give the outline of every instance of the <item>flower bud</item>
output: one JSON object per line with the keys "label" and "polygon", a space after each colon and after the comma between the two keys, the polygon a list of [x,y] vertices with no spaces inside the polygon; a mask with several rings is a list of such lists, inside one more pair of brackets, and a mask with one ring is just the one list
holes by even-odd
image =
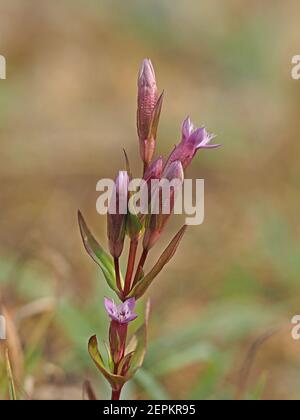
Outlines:
{"label": "flower bud", "polygon": [[161,178],[163,169],[163,159],[161,155],[160,157],[155,160],[148,168],[145,172],[144,177],[145,182],[146,180],[148,191],[148,198],[149,204],[151,201],[151,196],[153,196],[155,192],[155,184],[153,188],[152,187],[152,181],[154,180],[158,180]]}
{"label": "flower bud", "polygon": [[163,94],[158,99],[158,92],[154,70],[151,62],[149,59],[145,59],[142,64],[138,79],[138,99],[137,122],[137,127],[140,145],[140,154],[146,168],[152,160],[155,148],[158,123],[162,104]]}
{"label": "flower bud", "polygon": [[113,192],[109,205],[108,214],[107,227],[107,231],[110,253],[114,258],[118,258],[121,254],[123,249],[125,234],[126,226],[126,222],[128,207],[128,189],[129,179],[128,175],[126,171],[120,171],[115,181]]}
{"label": "flower bud", "polygon": [[143,178],[150,186],[151,184],[151,180],[154,179],[160,179],[162,174],[163,166],[163,159],[161,155],[159,158],[158,158],[154,161],[151,164],[145,172]]}

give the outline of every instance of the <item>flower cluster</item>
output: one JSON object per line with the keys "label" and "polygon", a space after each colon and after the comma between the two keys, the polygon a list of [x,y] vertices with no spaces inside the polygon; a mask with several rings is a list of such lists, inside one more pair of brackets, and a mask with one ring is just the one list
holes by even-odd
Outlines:
{"label": "flower cluster", "polygon": [[[108,284],[122,302],[118,306],[112,299],[104,298],[105,308],[110,319],[109,338],[109,345],[106,345],[108,356],[108,365],[104,361],[99,350],[96,336],[91,337],[88,348],[91,356],[99,370],[110,383],[112,390],[112,399],[119,399],[122,388],[142,364],[145,352],[147,323],[150,305],[147,305],[145,321],[130,340],[128,340],[128,324],[138,317],[134,312],[136,301],[141,298],[157,276],[174,255],[186,229],[186,225],[182,227],[171,241],[152,269],[147,274],[143,270],[149,253],[159,239],[173,211],[177,187],[173,188],[167,199],[163,199],[160,187],[156,187],[155,194],[149,195],[149,207],[152,203],[153,195],[157,201],[159,211],[149,215],[134,214],[128,211],[128,203],[130,196],[128,186],[132,177],[128,158],[125,151],[126,171],[120,171],[115,181],[114,189],[107,216],[107,231],[109,255],[90,232],[80,212],[79,213],[79,225],[84,245],[88,253],[100,267]],[[150,186],[153,180],[177,181],[173,184],[180,186],[184,180],[184,172],[200,148],[214,148],[220,145],[210,143],[214,137],[203,128],[195,128],[189,117],[182,124],[181,140],[165,161],[161,155],[154,160],[158,127],[163,101],[163,93],[159,95],[154,70],[150,59],[144,59],[138,77],[138,91],[137,126],[140,154],[143,165],[143,180]],[[120,268],[120,261],[127,235],[130,242],[126,273],[124,278]],[[139,244],[141,244],[140,259],[136,262],[139,250]],[[111,208],[118,209],[112,212]],[[167,206],[168,212],[164,211]]]}

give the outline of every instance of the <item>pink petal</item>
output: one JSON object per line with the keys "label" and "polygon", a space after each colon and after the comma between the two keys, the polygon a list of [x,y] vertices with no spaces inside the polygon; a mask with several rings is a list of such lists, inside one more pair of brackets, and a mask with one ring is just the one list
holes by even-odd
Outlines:
{"label": "pink petal", "polygon": [[131,312],[135,309],[134,308],[136,303],[134,296],[133,298],[129,298],[129,299],[125,301],[123,305],[126,305],[130,313]]}
{"label": "pink petal", "polygon": [[139,315],[133,313],[127,318],[126,322],[130,322],[137,318],[138,316]]}
{"label": "pink petal", "polygon": [[184,141],[188,139],[188,138],[192,133],[194,129],[194,126],[192,122],[188,116],[184,121],[182,125],[182,141]]}
{"label": "pink petal", "polygon": [[105,310],[106,308],[106,310],[110,317],[111,316],[115,317],[116,316],[117,308],[113,300],[110,299],[105,297],[104,300]]}

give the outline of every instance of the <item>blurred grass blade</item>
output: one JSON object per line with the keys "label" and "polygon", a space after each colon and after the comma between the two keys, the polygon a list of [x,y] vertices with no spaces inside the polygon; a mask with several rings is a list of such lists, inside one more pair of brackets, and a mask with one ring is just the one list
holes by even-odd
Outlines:
{"label": "blurred grass blade", "polygon": [[217,351],[215,347],[208,343],[198,343],[193,346],[177,352],[170,355],[165,358],[161,359],[153,366],[151,366],[151,373],[158,375],[162,375],[169,374],[170,372],[190,366],[195,363],[204,362],[208,362],[212,361],[215,356]]}
{"label": "blurred grass blade", "polygon": [[83,400],[97,400],[97,398],[93,388],[90,382],[91,381],[86,380],[83,385]]}
{"label": "blurred grass blade", "polygon": [[138,383],[151,399],[158,400],[169,400],[171,399],[167,392],[164,388],[149,371],[142,368],[135,374],[134,380]]}
{"label": "blurred grass blade", "polygon": [[251,400],[258,401],[263,399],[263,394],[265,390],[268,378],[268,376],[267,372],[263,372],[259,378],[256,384],[254,389],[251,394],[250,397]]}
{"label": "blurred grass blade", "polygon": [[7,346],[9,353],[11,365],[13,366],[14,376],[16,383],[21,383],[23,375],[24,369],[24,357],[23,350],[19,333],[17,328],[15,324],[15,320],[11,313],[4,307],[2,307],[2,313],[4,316],[6,321],[7,339]]}
{"label": "blurred grass blade", "polygon": [[9,352],[8,347],[5,352],[5,356],[6,370],[8,380],[9,388],[9,392],[10,400],[17,400],[13,375],[11,365],[9,356]]}
{"label": "blurred grass blade", "polygon": [[156,364],[159,360],[166,357],[175,350],[180,351],[194,345],[200,341],[210,342],[216,340],[223,345],[232,346],[238,340],[242,339],[255,331],[262,323],[266,325],[274,325],[274,322],[280,322],[282,318],[281,311],[277,311],[273,308],[269,308],[264,305],[246,302],[242,303],[231,302],[225,303],[219,302],[216,304],[211,304],[195,316],[195,320],[188,325],[181,329],[177,328],[173,329],[167,334],[149,343],[146,360],[147,366]]}
{"label": "blurred grass blade", "polygon": [[252,368],[257,354],[263,344],[277,333],[281,329],[277,328],[274,328],[269,330],[256,339],[249,349],[240,372],[237,390],[236,397],[237,400],[241,400],[244,396],[246,391],[248,381],[250,374]]}
{"label": "blurred grass blade", "polygon": [[221,379],[228,373],[232,364],[231,358],[228,352],[219,351],[207,365],[200,373],[198,383],[196,383],[188,397],[188,399],[197,400],[201,400],[216,399],[216,392]]}

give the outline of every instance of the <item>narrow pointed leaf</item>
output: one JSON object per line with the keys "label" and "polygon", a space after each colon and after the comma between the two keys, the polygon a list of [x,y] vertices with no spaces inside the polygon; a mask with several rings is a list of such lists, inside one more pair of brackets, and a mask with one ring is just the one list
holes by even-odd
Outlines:
{"label": "narrow pointed leaf", "polygon": [[109,372],[105,365],[102,357],[100,353],[98,348],[98,344],[96,336],[95,335],[90,338],[88,345],[88,349],[89,353],[95,364],[99,370],[110,384],[111,386],[114,390],[118,390],[124,385],[125,381],[125,379],[121,376],[113,374]]}
{"label": "narrow pointed leaf", "polygon": [[117,373],[120,375],[122,375],[123,370],[126,365],[128,366],[134,354],[134,352],[131,352],[127,354],[121,360],[119,364]]}
{"label": "narrow pointed leaf", "polygon": [[152,117],[150,125],[148,138],[152,138],[156,139],[157,135],[157,131],[160,117],[162,106],[164,96],[164,92],[162,92],[157,101],[154,109],[153,110]]}
{"label": "narrow pointed leaf", "polygon": [[114,366],[114,364],[110,349],[107,343],[105,341],[104,344],[107,354],[108,360],[108,365],[110,370],[113,370]]}
{"label": "narrow pointed leaf", "polygon": [[129,160],[127,153],[125,149],[123,149],[124,156],[125,160],[125,164],[126,170],[130,179],[132,178],[132,174]]}
{"label": "narrow pointed leaf", "polygon": [[174,237],[162,254],[158,261],[149,273],[139,280],[128,296],[129,297],[135,297],[135,299],[138,299],[144,294],[155,278],[161,271],[164,267],[171,259],[174,255],[185,232],[187,227],[185,224]]}
{"label": "narrow pointed leaf", "polygon": [[83,243],[87,252],[95,262],[99,265],[110,288],[117,293],[119,292],[116,285],[114,268],[113,261],[112,257],[107,253],[97,241],[92,234],[87,226],[83,217],[80,211],[78,213],[78,220]]}

